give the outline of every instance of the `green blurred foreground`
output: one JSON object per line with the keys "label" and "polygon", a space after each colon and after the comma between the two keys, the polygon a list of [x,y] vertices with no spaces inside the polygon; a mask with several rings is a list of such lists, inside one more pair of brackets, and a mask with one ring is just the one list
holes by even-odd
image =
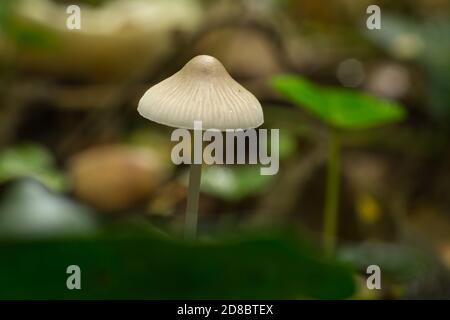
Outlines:
{"label": "green blurred foreground", "polygon": [[[225,237],[218,240],[187,243],[146,232],[130,229],[112,233],[100,233],[93,236],[47,240],[0,241],[1,260],[9,263],[0,263],[0,299],[59,299],[63,298],[86,299],[130,299],[165,298],[254,299],[308,298],[335,299],[351,297],[355,290],[353,275],[349,268],[316,254],[295,237],[284,233],[258,234],[236,237]],[[81,267],[81,290],[68,290],[66,286],[66,268],[74,263]]]}

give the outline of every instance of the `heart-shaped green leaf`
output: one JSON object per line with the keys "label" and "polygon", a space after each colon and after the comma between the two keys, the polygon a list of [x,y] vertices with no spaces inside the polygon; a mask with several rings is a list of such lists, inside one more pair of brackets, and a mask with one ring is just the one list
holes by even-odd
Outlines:
{"label": "heart-shaped green leaf", "polygon": [[274,88],[295,104],[307,110],[331,126],[342,129],[362,129],[390,123],[402,119],[405,114],[405,109],[398,104],[379,99],[366,94],[346,89],[324,88],[318,87],[302,77],[293,75],[281,75],[273,78],[272,83]]}

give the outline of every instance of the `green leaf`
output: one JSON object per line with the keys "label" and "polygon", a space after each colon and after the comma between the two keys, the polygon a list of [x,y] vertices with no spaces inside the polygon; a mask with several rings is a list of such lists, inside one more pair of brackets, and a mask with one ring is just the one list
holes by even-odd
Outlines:
{"label": "green leaf", "polygon": [[364,34],[377,45],[398,59],[413,61],[420,64],[427,78],[424,82],[429,92],[430,102],[431,108],[426,108],[436,120],[443,123],[447,123],[450,118],[450,37],[447,36],[450,32],[450,20],[444,16],[426,20],[419,23],[415,20],[400,16],[385,14],[383,17],[383,28],[374,32],[370,29]]}
{"label": "green leaf", "polygon": [[56,32],[48,27],[20,16],[17,5],[19,1],[3,0],[0,3],[0,34],[5,36],[14,42],[18,46],[24,49],[37,49],[41,50],[54,49],[58,41],[57,40]]}
{"label": "green leaf", "polygon": [[341,129],[362,129],[381,125],[397,121],[403,118],[405,114],[404,109],[399,105],[395,103],[386,101],[358,92],[346,89],[322,88],[316,86],[307,80],[299,76],[289,75],[281,75],[273,78],[272,84],[274,88],[295,104],[307,110],[329,125]]}
{"label": "green leaf", "polygon": [[14,178],[27,177],[33,178],[45,184],[46,186],[59,191],[66,189],[66,180],[62,173],[57,170],[54,166],[54,161],[49,151],[41,146],[33,144],[23,144],[8,148],[0,152],[0,182],[4,182]]}
{"label": "green leaf", "polygon": [[338,253],[339,260],[350,264],[360,269],[363,273],[367,267],[374,264],[379,266],[385,275],[395,281],[402,282],[406,282],[414,279],[428,272],[431,263],[430,258],[418,249],[414,247],[404,245],[384,243],[365,243],[361,245],[348,245],[341,248]]}
{"label": "green leaf", "polygon": [[[299,240],[287,235],[266,233],[265,235],[248,235],[243,238],[231,238],[206,242],[187,243],[148,235],[120,236],[100,235],[90,239],[80,239],[31,242],[0,242],[0,250],[3,262],[0,266],[0,299],[129,299],[196,299],[200,298],[219,299],[248,299],[305,298],[332,299],[347,298],[353,294],[355,287],[352,272],[347,268],[335,262],[314,254]],[[66,268],[74,263],[81,268],[81,290],[67,290],[66,285]]]}
{"label": "green leaf", "polygon": [[201,191],[229,201],[238,201],[246,197],[259,194],[264,191],[271,181],[273,176],[265,175],[260,175],[260,166],[254,165],[231,167],[216,165],[207,168],[203,174],[201,184]]}

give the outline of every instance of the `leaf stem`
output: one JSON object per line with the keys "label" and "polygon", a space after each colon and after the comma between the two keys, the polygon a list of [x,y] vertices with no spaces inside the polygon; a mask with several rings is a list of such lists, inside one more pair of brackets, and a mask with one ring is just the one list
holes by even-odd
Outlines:
{"label": "leaf stem", "polygon": [[325,252],[330,255],[334,254],[336,243],[338,213],[339,181],[340,153],[340,138],[339,133],[336,129],[332,129],[330,135],[328,160],[327,169],[326,194],[324,213],[324,229],[323,238]]}

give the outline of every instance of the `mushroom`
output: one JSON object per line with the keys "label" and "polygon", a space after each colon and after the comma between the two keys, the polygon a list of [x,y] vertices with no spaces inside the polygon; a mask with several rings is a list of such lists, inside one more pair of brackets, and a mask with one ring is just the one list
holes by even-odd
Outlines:
{"label": "mushroom", "polygon": [[[173,127],[194,130],[194,121],[201,121],[203,130],[214,129],[222,131],[238,129],[247,129],[259,127],[263,122],[263,113],[260,103],[254,96],[231,77],[223,66],[216,58],[206,55],[199,55],[190,60],[182,69],[175,74],[150,88],[139,101],[138,111],[143,117],[158,123]],[[199,190],[201,178],[201,164],[191,163],[185,223],[185,235],[189,238],[195,238],[197,231]]]}

